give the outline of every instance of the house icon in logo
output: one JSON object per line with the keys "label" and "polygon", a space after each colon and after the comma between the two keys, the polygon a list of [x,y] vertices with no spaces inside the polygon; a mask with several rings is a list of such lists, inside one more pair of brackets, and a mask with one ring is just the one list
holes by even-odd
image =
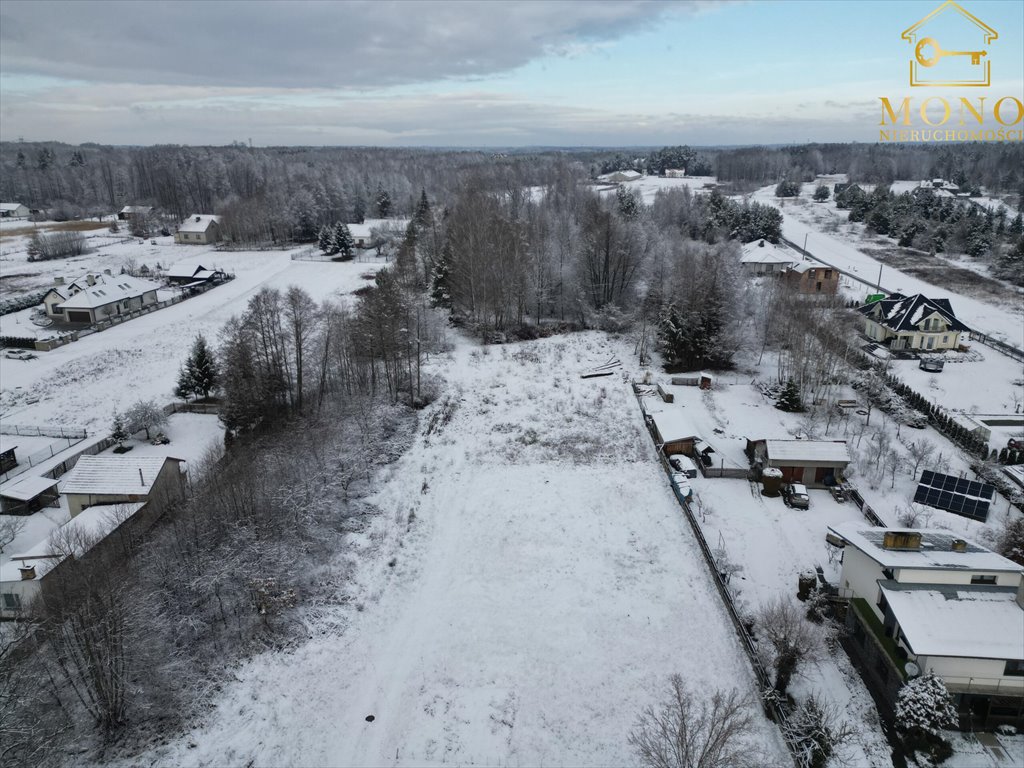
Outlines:
{"label": "house icon in logo", "polygon": [[910,86],[989,86],[991,82],[991,64],[988,45],[999,37],[996,31],[952,0],[948,0],[900,35],[913,46],[910,62]]}

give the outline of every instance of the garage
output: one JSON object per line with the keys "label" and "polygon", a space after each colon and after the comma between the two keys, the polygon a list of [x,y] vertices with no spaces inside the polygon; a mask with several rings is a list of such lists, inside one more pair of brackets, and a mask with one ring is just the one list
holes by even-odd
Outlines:
{"label": "garage", "polygon": [[91,313],[87,311],[82,311],[68,310],[66,316],[68,322],[77,323],[92,323]]}

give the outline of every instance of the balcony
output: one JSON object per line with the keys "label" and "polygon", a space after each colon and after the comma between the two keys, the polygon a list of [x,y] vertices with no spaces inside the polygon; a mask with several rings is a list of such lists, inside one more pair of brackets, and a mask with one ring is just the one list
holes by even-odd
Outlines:
{"label": "balcony", "polygon": [[878,646],[882,649],[901,682],[905,682],[907,678],[904,668],[907,658],[905,651],[899,647],[893,638],[886,636],[883,625],[864,598],[851,598],[850,603],[854,608],[858,619]]}

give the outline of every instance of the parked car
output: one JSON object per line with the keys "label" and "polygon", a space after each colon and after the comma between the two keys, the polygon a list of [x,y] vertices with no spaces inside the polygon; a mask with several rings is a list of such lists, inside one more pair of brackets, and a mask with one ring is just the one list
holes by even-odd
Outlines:
{"label": "parked car", "polygon": [[698,476],[698,471],[696,466],[690,458],[684,455],[678,454],[669,456],[669,463],[673,469],[684,474],[688,478],[693,479]]}
{"label": "parked car", "polygon": [[671,475],[671,482],[676,488],[680,496],[684,499],[692,499],[693,491],[688,479],[684,473],[680,472],[673,472]]}
{"label": "parked car", "polygon": [[788,483],[783,488],[782,493],[785,503],[794,508],[805,509],[809,509],[810,504],[807,489],[803,484],[797,483]]}
{"label": "parked car", "polygon": [[36,355],[25,349],[9,349],[4,352],[5,358],[17,360],[25,360],[34,359]]}

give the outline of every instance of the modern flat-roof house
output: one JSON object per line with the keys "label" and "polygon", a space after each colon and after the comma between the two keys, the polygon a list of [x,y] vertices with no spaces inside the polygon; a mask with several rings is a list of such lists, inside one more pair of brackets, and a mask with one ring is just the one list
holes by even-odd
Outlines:
{"label": "modern flat-roof house", "polygon": [[962,727],[990,727],[1004,723],[1024,727],[1024,567],[947,530],[873,528],[855,521],[829,527],[830,539],[844,546],[839,594],[849,599],[853,610],[847,611],[847,626],[851,630],[853,651],[862,659],[866,680],[891,702],[906,679],[929,671],[942,678],[958,705]]}
{"label": "modern flat-roof house", "polygon": [[21,203],[13,202],[0,203],[0,219],[27,219],[31,212],[29,208]]}
{"label": "modern flat-roof house", "polygon": [[969,331],[968,327],[956,318],[948,299],[930,299],[921,294],[906,296],[897,293],[857,308],[864,317],[866,335],[877,342],[889,344],[892,350],[938,350],[955,349],[959,344],[960,333]]}
{"label": "modern flat-roof house", "polygon": [[751,457],[752,462],[764,468],[771,467],[779,469],[782,473],[784,482],[802,483],[809,487],[828,487],[842,482],[842,473],[851,460],[846,441],[784,440],[762,439],[758,440],[748,440],[747,455]]}
{"label": "modern flat-roof house", "polygon": [[179,244],[209,244],[217,242],[221,239],[221,217],[216,215],[193,214],[182,223],[175,234],[175,242]]}
{"label": "modern flat-roof house", "polygon": [[127,314],[143,307],[157,303],[157,291],[159,287],[156,283],[126,275],[112,275],[108,269],[101,273],[89,273],[66,284],[62,280],[47,292],[42,300],[48,317],[59,322],[93,324],[110,318]]}
{"label": "modern flat-roof house", "polygon": [[747,272],[758,275],[782,273],[798,262],[798,256],[792,251],[762,239],[744,244],[741,248],[741,264]]}
{"label": "modern flat-roof house", "polygon": [[153,512],[159,513],[166,504],[183,496],[185,492],[185,482],[181,466],[183,459],[159,456],[143,456],[132,459],[126,456],[85,456],[80,457],[74,468],[67,474],[60,487],[60,492],[66,496],[72,518],[88,507],[96,505],[132,502],[149,502],[156,507]]}

